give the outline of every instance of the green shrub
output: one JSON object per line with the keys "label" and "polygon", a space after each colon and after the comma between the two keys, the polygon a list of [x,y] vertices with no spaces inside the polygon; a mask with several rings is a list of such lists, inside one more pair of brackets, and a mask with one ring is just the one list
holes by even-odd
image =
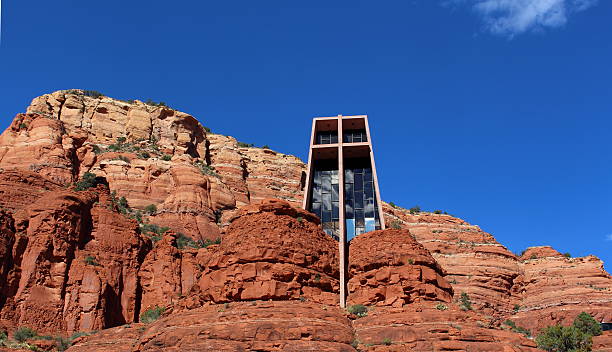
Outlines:
{"label": "green shrub", "polygon": [[557,325],[555,326],[550,326],[542,330],[542,334],[536,337],[536,341],[538,348],[542,349],[549,352],[580,352],[591,351],[592,343],[592,336],[581,331],[574,326],[566,327]]}
{"label": "green shrub", "polygon": [[442,210],[434,210],[434,212],[432,213],[437,214],[442,214],[443,213]]}
{"label": "green shrub", "polygon": [[92,90],[83,90],[83,95],[94,98],[99,98],[104,96],[104,94],[98,91]]}
{"label": "green shrub", "polygon": [[95,174],[89,172],[85,172],[81,179],[75,183],[75,190],[78,191],[83,191],[89,188],[93,187],[97,185],[96,176]]}
{"label": "green shrub", "polygon": [[86,258],[85,256],[84,263],[87,265],[96,266],[100,265],[95,261],[95,257],[91,256],[87,256]]}
{"label": "green shrub", "polygon": [[20,327],[13,333],[13,337],[16,341],[20,342],[24,342],[28,339],[29,339],[33,338],[37,336],[37,332],[34,330],[30,328],[26,327]]}
{"label": "green shrub", "polygon": [[215,177],[220,177],[215,170],[214,167],[208,165],[203,162],[198,160],[193,165],[197,167],[200,171],[202,174]]}
{"label": "green shrub", "polygon": [[27,127],[28,127],[26,123],[22,123],[19,125],[19,129],[27,129]]}
{"label": "green shrub", "polygon": [[438,303],[440,304],[436,305],[436,309],[439,310],[443,311],[448,309],[448,306],[444,305],[446,304]]}
{"label": "green shrub", "polygon": [[390,202],[388,203],[391,207],[395,208],[399,208],[394,202]]}
{"label": "green shrub", "polygon": [[515,313],[519,311],[520,309],[520,305],[516,304],[515,303],[513,310]]}
{"label": "green shrub", "polygon": [[3,342],[7,340],[8,337],[6,332],[4,331],[0,331],[0,346],[1,346]]}
{"label": "green shrub", "polygon": [[531,331],[522,327],[516,325],[515,322],[514,322],[510,320],[506,320],[503,324],[506,325],[511,328],[512,331],[523,334],[524,335],[527,337],[530,337],[531,335]]}
{"label": "green shrub", "polygon": [[213,244],[221,244],[221,239],[219,238],[213,241],[207,239],[203,241],[199,240],[196,241],[192,239],[181,233],[179,233],[176,241],[176,245],[178,249],[193,248],[197,249],[200,248],[205,248]]}
{"label": "green shrub", "polygon": [[168,154],[165,154],[160,158],[164,161],[170,161],[172,157],[172,156]]}
{"label": "green shrub", "polygon": [[356,304],[358,305],[353,305],[348,307],[347,310],[350,314],[353,314],[359,317],[363,317],[367,316],[368,312],[368,308],[365,306],[361,304]]}
{"label": "green shrub", "polygon": [[384,340],[383,338],[382,344],[388,346],[392,344],[392,340],[389,338],[385,338]]}
{"label": "green shrub", "polygon": [[140,322],[145,323],[150,323],[155,321],[161,317],[165,311],[164,307],[155,306],[157,307],[153,308],[147,310],[140,315]]}
{"label": "green shrub", "polygon": [[296,218],[297,221],[301,223],[303,220],[304,219],[300,216]]}
{"label": "green shrub", "polygon": [[157,208],[155,204],[149,204],[151,205],[147,205],[144,210],[145,210],[145,212],[151,215],[153,215],[157,212]]}
{"label": "green shrub", "polygon": [[564,253],[563,256],[567,258],[571,258],[572,257],[570,253],[568,252]]}
{"label": "green shrub", "polygon": [[148,105],[162,107],[166,107],[167,105],[163,102],[156,102],[150,99],[147,99],[144,103]]}
{"label": "green shrub", "polygon": [[390,223],[390,227],[393,229],[401,229],[401,222],[397,220],[395,220]]}
{"label": "green shrub", "polygon": [[585,312],[581,312],[574,320],[573,325],[578,329],[584,333],[593,336],[598,336],[602,334],[602,329],[600,324],[589,314]]}
{"label": "green shrub", "polygon": [[117,137],[116,140],[119,145],[124,144],[127,140],[127,138],[122,136],[123,137]]}
{"label": "green shrub", "polygon": [[151,156],[149,152],[145,151],[141,151],[137,153],[138,158],[143,159],[145,160],[150,158]]}
{"label": "green shrub", "polygon": [[252,144],[241,142],[237,142],[237,145],[240,147],[247,148],[254,147],[254,144]]}
{"label": "green shrub", "polygon": [[203,126],[202,127],[206,133],[211,133],[211,129],[209,127]]}
{"label": "green shrub", "polygon": [[417,214],[421,212],[421,209],[419,205],[417,205],[409,209],[409,212],[414,215],[415,214]]}
{"label": "green shrub", "polygon": [[263,145],[262,148],[265,149],[272,149],[267,145]]}
{"label": "green shrub", "polygon": [[473,309],[471,305],[472,304],[471,300],[469,296],[466,292],[462,292],[460,298],[460,308],[465,311]]}
{"label": "green shrub", "polygon": [[159,235],[163,234],[171,228],[167,227],[160,227],[159,225],[151,224],[143,224],[141,227],[141,232],[145,233],[151,233]]}
{"label": "green shrub", "polygon": [[92,144],[91,146],[94,153],[95,154],[97,155],[102,153],[102,152],[101,148],[97,145],[96,144]]}

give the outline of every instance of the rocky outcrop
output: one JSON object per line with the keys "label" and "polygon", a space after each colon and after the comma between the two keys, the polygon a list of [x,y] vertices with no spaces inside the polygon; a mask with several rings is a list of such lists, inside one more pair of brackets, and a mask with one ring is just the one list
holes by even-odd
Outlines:
{"label": "rocky outcrop", "polygon": [[349,293],[348,301],[352,304],[377,305],[385,305],[397,307],[423,300],[450,302],[452,298],[452,287],[443,277],[445,273],[427,250],[415,240],[408,230],[399,230],[389,229],[371,232],[357,237],[351,241],[349,251],[349,271],[350,279],[348,283]]}
{"label": "rocky outcrop", "polygon": [[356,351],[351,345],[353,338],[353,332],[348,319],[338,308],[298,301],[270,302],[255,301],[218,305],[212,305],[184,312],[173,314],[150,325],[134,325],[128,328],[121,327],[80,339],[67,351],[71,352],[88,351],[106,351],[110,352],[129,351],[260,351]]}
{"label": "rocky outcrop", "polygon": [[75,331],[98,329],[133,321],[137,318],[139,304],[137,272],[148,246],[147,241],[139,234],[136,223],[123,217],[113,210],[107,191],[102,185],[97,191],[83,192],[64,191],[60,192],[49,192],[34,203],[15,214],[16,239],[11,252],[11,267],[3,287],[3,304],[0,311],[1,317],[17,326],[29,326],[42,332]]}
{"label": "rocky outcrop", "polygon": [[198,282],[198,286],[184,304],[191,309],[207,302],[221,303],[234,301],[307,299],[311,301],[329,304],[337,304],[337,293],[339,289],[338,276],[337,243],[323,232],[318,225],[318,220],[314,215],[303,210],[292,207],[288,202],[280,200],[266,200],[261,203],[243,207],[232,221],[225,234],[222,243],[208,255],[198,255],[199,265],[204,269]]}
{"label": "rocky outcrop", "polygon": [[32,204],[41,197],[50,191],[55,191],[66,190],[63,186],[57,183],[53,182],[34,172],[23,170],[0,170],[0,207],[11,212],[14,212]]}
{"label": "rocky outcrop", "polygon": [[87,171],[105,179],[118,197],[126,197],[131,208],[143,211],[147,206],[155,205],[158,211],[152,213],[148,221],[162,226],[166,226],[196,239],[215,239],[221,236],[220,225],[231,216],[237,207],[271,197],[286,199],[297,206],[301,200],[305,175],[305,164],[298,158],[261,148],[241,147],[234,138],[210,133],[193,116],[166,107],[146,104],[139,101],[122,101],[105,97],[91,97],[79,90],[61,91],[35,98],[25,114],[18,115],[10,127],[0,137],[0,169],[33,171],[62,185],[74,182]]}
{"label": "rocky outcrop", "polygon": [[456,301],[463,292],[468,294],[476,308],[482,310],[484,314],[502,317],[507,314],[511,314],[515,301],[512,289],[515,279],[519,276],[521,271],[516,256],[496,241],[493,236],[483,231],[477,226],[471,225],[462,220],[449,215],[420,212],[412,215],[408,210],[389,206],[385,204],[386,222],[389,226],[401,227],[409,229],[419,243],[429,250],[434,258],[447,273],[445,277],[452,285]]}
{"label": "rocky outcrop", "polygon": [[516,306],[516,313],[510,318],[518,325],[536,332],[542,327],[550,325],[570,325],[578,314],[584,311],[589,313],[598,321],[608,322],[612,321],[612,277],[604,270],[602,261],[593,256],[578,258],[568,258],[560,254],[549,247],[539,247],[526,250],[522,258],[529,258],[521,262],[521,274],[515,281],[513,289],[519,300]]}
{"label": "rocky outcrop", "polygon": [[520,351],[541,351],[536,348],[535,342],[515,332],[494,328],[489,319],[471,312],[465,312],[450,304],[431,303],[427,304],[423,302],[399,308],[383,307],[372,309],[367,316],[354,321],[355,337],[360,349],[371,351],[497,351],[515,352]]}
{"label": "rocky outcrop", "polygon": [[187,249],[179,250],[177,247],[177,235],[172,232],[167,232],[163,237],[147,255],[142,264],[139,273],[139,279],[142,286],[142,291],[141,312],[156,307],[162,307],[171,306],[191,290],[200,276],[200,272],[196,258],[197,254],[197,250]]}

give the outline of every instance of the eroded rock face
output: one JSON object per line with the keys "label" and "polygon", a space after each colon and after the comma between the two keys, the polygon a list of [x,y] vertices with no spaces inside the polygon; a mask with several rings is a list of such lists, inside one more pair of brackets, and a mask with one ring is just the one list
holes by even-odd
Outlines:
{"label": "eroded rock face", "polygon": [[246,301],[263,299],[282,300],[297,299],[301,298],[334,305],[338,300],[337,293],[339,289],[338,276],[337,243],[323,232],[318,225],[318,219],[312,214],[292,206],[286,201],[272,199],[241,208],[238,214],[232,221],[228,228],[221,244],[208,256],[199,256],[201,267],[205,268],[198,283],[198,292],[190,299],[199,301],[187,301],[188,308],[192,308],[207,301],[218,303],[236,301]]}
{"label": "eroded rock face", "polygon": [[[523,256],[528,258],[521,263],[522,275],[518,278],[513,289],[521,300],[517,305],[517,311],[511,318],[517,325],[522,326],[536,332],[542,327],[550,325],[570,325],[578,314],[584,311],[589,313],[598,321],[608,322],[612,321],[612,277],[604,270],[602,261],[593,256],[578,258],[567,258],[550,248],[543,252],[540,247],[533,250],[528,249]],[[534,260],[532,254],[536,251],[540,253]]]}
{"label": "eroded rock face", "polygon": [[394,208],[385,204],[386,222],[389,226],[393,225],[409,229],[419,243],[426,247],[447,274],[446,279],[452,284],[456,301],[463,292],[468,293],[475,307],[490,315],[498,315],[511,314],[515,301],[512,292],[514,281],[520,274],[520,267],[516,256],[496,241],[494,237],[478,228],[450,215],[427,213],[410,214],[407,210]]}
{"label": "eroded rock face", "polygon": [[28,326],[41,332],[76,331],[98,329],[135,320],[137,308],[137,272],[147,247],[147,242],[138,232],[136,223],[107,208],[112,207],[107,191],[101,186],[97,191],[81,192],[68,191],[47,193],[34,203],[15,214],[15,227],[17,234],[11,253],[11,266],[3,286],[4,303],[0,311],[0,316],[18,326]]}
{"label": "eroded rock face", "polygon": [[[254,301],[251,302],[232,303],[228,305],[212,305],[184,312],[172,314],[150,325],[135,325],[129,328],[117,328],[91,336],[82,338],[67,351],[73,352],[84,351],[201,351],[311,351],[356,351],[351,345],[353,338],[353,332],[348,319],[338,308],[298,301],[270,302]],[[136,334],[141,329],[145,330]]]}
{"label": "eroded rock face", "polygon": [[523,351],[539,351],[534,342],[515,332],[492,328],[489,320],[472,312],[463,312],[454,305],[421,302],[400,308],[384,307],[378,307],[370,311],[367,316],[353,321],[356,336],[360,348],[369,351],[496,351],[506,351],[510,352]]}
{"label": "eroded rock face", "polygon": [[278,153],[268,149],[241,147],[234,138],[208,133],[193,116],[162,106],[151,106],[138,101],[127,102],[104,97],[92,98],[77,90],[61,91],[35,98],[25,114],[18,115],[10,127],[0,137],[0,169],[33,171],[62,185],[74,182],[87,171],[106,179],[112,191],[116,191],[118,197],[125,197],[132,208],[142,210],[152,204],[159,210],[147,220],[162,226],[168,226],[195,239],[215,239],[221,236],[220,226],[231,216],[236,207],[272,197],[281,198],[298,205],[301,201],[305,177],[305,164],[296,157]]}
{"label": "eroded rock face", "polygon": [[389,229],[363,234],[353,239],[350,244],[349,253],[349,271],[350,279],[348,284],[349,292],[348,300],[350,304],[379,305],[388,305],[398,307],[421,300],[426,300],[448,302],[452,300],[452,289],[449,283],[443,277],[445,273],[427,250],[415,240],[408,230],[399,230]]}

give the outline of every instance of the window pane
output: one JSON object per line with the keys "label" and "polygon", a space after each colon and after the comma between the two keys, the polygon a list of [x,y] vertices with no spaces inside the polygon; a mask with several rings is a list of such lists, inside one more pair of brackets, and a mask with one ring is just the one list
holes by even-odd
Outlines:
{"label": "window pane", "polygon": [[360,191],[356,191],[355,194],[355,198],[354,202],[356,210],[357,209],[363,209],[363,193]]}
{"label": "window pane", "polygon": [[339,185],[337,184],[332,184],[332,201],[338,201],[339,199]]}
{"label": "window pane", "polygon": [[363,182],[362,175],[360,174],[355,174],[354,183],[354,187],[355,191],[359,191],[363,190]]}
{"label": "window pane", "polygon": [[321,219],[324,224],[325,226],[326,224],[324,223],[328,223],[331,222],[331,211],[323,211],[322,215],[322,219]]}
{"label": "window pane", "polygon": [[367,182],[371,182],[372,180],[372,169],[370,168],[365,168],[364,171],[364,180]]}
{"label": "window pane", "polygon": [[337,133],[333,133],[330,138],[330,142],[333,143],[338,143],[338,137]]}
{"label": "window pane", "polygon": [[352,169],[346,169],[345,172],[345,183],[353,183],[354,181],[354,173]]}
{"label": "window pane", "polygon": [[332,219],[336,220],[339,219],[339,207],[338,202],[333,202],[332,207]]}

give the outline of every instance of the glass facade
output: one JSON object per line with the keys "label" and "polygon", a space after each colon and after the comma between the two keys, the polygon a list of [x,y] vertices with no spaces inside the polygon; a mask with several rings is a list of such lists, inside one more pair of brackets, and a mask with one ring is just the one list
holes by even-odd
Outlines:
{"label": "glass facade", "polygon": [[347,159],[345,162],[345,169],[344,182],[345,191],[344,195],[345,201],[345,221],[346,225],[347,241],[361,234],[372,231],[381,229],[378,211],[378,205],[375,194],[375,184],[373,181],[372,169],[368,159]]}
{"label": "glass facade", "polygon": [[315,144],[333,144],[338,143],[338,132],[336,131],[319,131],[321,132],[317,132],[315,142],[316,140]]}
{"label": "glass facade", "polygon": [[339,181],[337,165],[337,160],[332,161],[318,162],[314,169],[310,207],[310,211],[318,216],[321,220],[323,230],[338,241],[339,237]]}
{"label": "glass facade", "polygon": [[343,132],[343,142],[348,143],[367,142],[367,135],[365,130],[363,129],[356,129],[354,130],[347,130]]}
{"label": "glass facade", "polygon": [[[348,241],[361,234],[381,229],[372,170],[369,159],[360,159],[349,159],[345,160],[344,187],[345,225]],[[319,216],[324,231],[338,241],[339,237],[339,217],[341,209],[339,209],[339,180],[336,160],[331,161],[320,161],[315,164],[311,191],[309,211]]]}

